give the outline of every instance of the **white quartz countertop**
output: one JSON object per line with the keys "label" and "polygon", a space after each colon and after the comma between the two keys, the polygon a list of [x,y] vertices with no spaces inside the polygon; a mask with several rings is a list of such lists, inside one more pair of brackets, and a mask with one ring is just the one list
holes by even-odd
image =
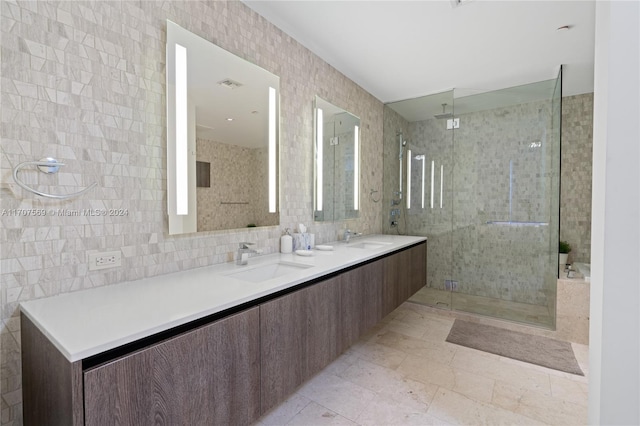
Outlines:
{"label": "white quartz countertop", "polygon": [[[231,263],[220,264],[128,282],[79,291],[21,303],[21,310],[50,340],[71,363],[198,319],[257,299],[426,240],[422,237],[383,235],[368,235],[355,239],[348,243],[340,242],[327,243],[334,247],[333,251],[314,250],[312,256],[301,256],[294,254],[274,254],[250,257],[247,265],[241,266]],[[304,264],[310,267],[291,270],[284,275],[258,282],[251,282],[235,278],[233,274],[270,264],[281,262],[291,264]],[[370,242],[368,248],[356,248],[364,242]]]}

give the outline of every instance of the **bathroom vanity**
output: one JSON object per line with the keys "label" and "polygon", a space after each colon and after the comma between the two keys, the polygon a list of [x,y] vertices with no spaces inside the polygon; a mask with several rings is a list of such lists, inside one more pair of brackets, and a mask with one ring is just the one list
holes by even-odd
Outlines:
{"label": "bathroom vanity", "polygon": [[277,254],[251,258],[247,266],[224,264],[26,302],[21,307],[24,421],[26,425],[183,424],[250,424],[289,395],[300,385],[330,363],[374,325],[426,284],[426,239],[419,237],[377,235],[342,243],[333,243],[334,250],[303,258],[294,254]]}

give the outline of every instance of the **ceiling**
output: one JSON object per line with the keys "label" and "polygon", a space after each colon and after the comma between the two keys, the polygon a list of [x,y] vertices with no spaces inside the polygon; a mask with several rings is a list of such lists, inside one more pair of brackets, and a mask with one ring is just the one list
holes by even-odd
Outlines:
{"label": "ceiling", "polygon": [[[593,92],[594,37],[595,31],[595,1],[557,0],[510,1],[464,0],[455,7],[456,0],[404,1],[349,1],[303,0],[294,1],[242,0],[246,4],[380,100],[385,103],[437,93],[451,89],[476,93],[510,87],[554,78],[563,64],[563,96]],[[556,29],[567,25],[571,28],[563,31]]]}
{"label": "ceiling", "polygon": [[[195,110],[196,138],[249,148],[264,148],[268,147],[269,111],[269,89],[279,90],[279,77],[231,53],[185,29],[172,22],[167,23],[167,45],[177,44],[186,48],[188,97]],[[176,54],[168,48],[168,85],[175,84]]]}

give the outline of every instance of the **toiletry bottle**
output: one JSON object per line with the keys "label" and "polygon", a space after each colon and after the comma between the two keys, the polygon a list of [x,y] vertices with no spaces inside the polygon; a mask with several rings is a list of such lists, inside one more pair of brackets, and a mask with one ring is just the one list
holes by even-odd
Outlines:
{"label": "toiletry bottle", "polygon": [[280,245],[280,249],[281,253],[292,253],[292,249],[293,241],[292,237],[289,233],[289,228],[285,228],[285,232],[281,237]]}

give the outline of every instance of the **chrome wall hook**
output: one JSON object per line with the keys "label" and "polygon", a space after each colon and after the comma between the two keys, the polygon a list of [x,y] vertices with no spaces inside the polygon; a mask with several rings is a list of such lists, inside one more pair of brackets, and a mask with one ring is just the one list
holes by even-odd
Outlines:
{"label": "chrome wall hook", "polygon": [[43,197],[62,200],[73,198],[81,195],[98,185],[95,182],[83,190],[69,194],[49,194],[33,189],[20,180],[18,173],[21,169],[27,166],[37,166],[41,172],[49,174],[57,173],[59,171],[60,167],[65,165],[65,163],[60,162],[51,157],[47,157],[38,161],[33,161],[23,162],[17,165],[13,170],[13,178],[17,185],[30,192]]}
{"label": "chrome wall hook", "polygon": [[373,195],[379,192],[377,190],[371,189],[369,194],[370,198],[374,203],[378,203],[380,200],[380,196],[378,196],[378,199],[375,199]]}

